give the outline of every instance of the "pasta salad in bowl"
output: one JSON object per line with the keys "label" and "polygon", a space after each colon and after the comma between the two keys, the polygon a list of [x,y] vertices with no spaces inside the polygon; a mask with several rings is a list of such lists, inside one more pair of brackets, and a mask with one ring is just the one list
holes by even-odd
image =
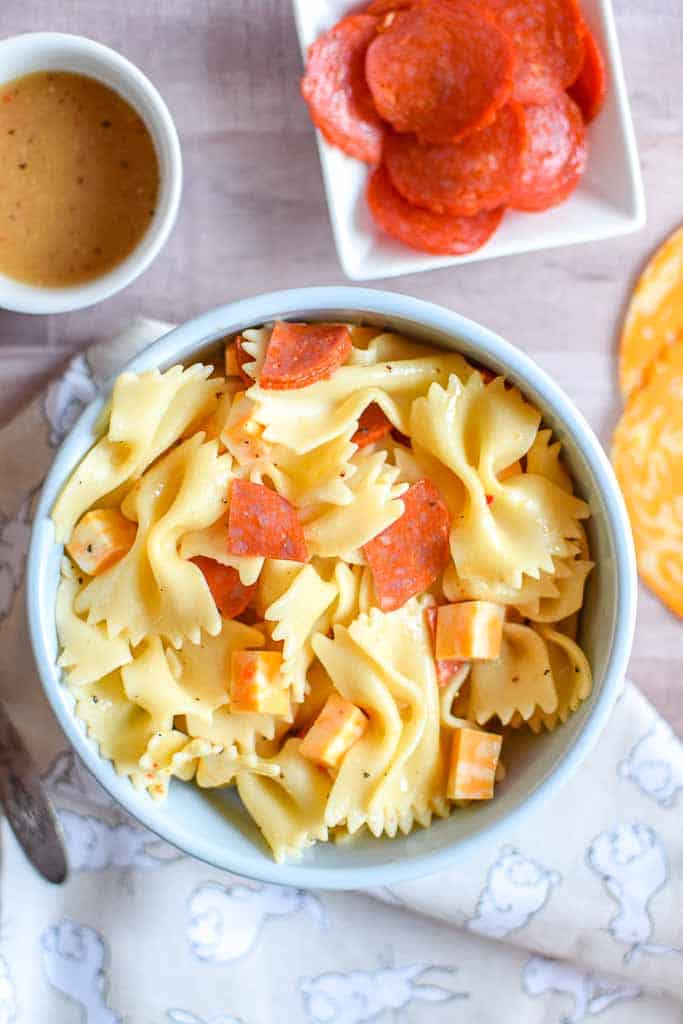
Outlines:
{"label": "pasta salad in bowl", "polygon": [[585,753],[619,692],[632,635],[634,606],[633,557],[621,500],[600,447],[567,399],[531,362],[496,336],[450,312],[400,296],[338,287],[275,294],[217,309],[156,342],[113,381],[108,399],[88,409],[60,452],[41,497],[29,558],[29,611],[33,641],[45,689],[72,743],[106,788],[147,825],[186,851],[239,873],[285,882],[342,888],[385,882],[435,869],[557,788]]}

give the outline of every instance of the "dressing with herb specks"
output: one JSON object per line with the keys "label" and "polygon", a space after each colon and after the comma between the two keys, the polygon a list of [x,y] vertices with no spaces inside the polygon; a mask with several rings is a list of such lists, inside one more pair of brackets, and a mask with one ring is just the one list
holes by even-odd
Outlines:
{"label": "dressing with herb specks", "polygon": [[101,276],[123,261],[141,241],[154,215],[159,191],[159,165],[153,141],[141,117],[121,96],[102,83],[84,75],[60,71],[42,71],[26,75],[0,87],[0,163],[3,183],[0,192],[0,273],[29,284],[48,287],[69,287]]}

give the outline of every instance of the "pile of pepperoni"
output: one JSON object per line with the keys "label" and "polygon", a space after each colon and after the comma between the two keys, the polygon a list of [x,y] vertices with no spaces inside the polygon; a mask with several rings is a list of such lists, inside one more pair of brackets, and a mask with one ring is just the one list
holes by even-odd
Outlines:
{"label": "pile of pepperoni", "polygon": [[382,230],[411,248],[434,254],[462,255],[481,247],[497,228],[506,208],[540,212],[569,198],[588,164],[585,125],[597,115],[605,98],[606,80],[603,57],[576,0],[372,0],[363,11],[343,18],[310,47],[302,88],[313,121],[327,140],[349,155],[373,165],[366,196],[372,216]]}

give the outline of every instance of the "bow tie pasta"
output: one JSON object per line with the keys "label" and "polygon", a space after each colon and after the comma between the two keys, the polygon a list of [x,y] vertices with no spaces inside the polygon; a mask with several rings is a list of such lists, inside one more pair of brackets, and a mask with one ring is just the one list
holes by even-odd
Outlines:
{"label": "bow tie pasta", "polygon": [[359,834],[391,837],[424,827],[466,804],[491,798],[508,771],[505,741],[512,729],[535,733],[560,727],[592,692],[591,668],[580,646],[580,615],[592,563],[583,523],[591,510],[576,494],[558,442],[519,391],[453,353],[366,325],[275,323],[255,326],[226,341],[216,360],[118,378],[100,437],[76,468],[52,510],[58,539],[66,543],[56,607],[60,667],[89,735],[117,770],[156,799],[165,797],[172,777],[207,790],[233,786],[277,860],[298,855],[310,844]]}

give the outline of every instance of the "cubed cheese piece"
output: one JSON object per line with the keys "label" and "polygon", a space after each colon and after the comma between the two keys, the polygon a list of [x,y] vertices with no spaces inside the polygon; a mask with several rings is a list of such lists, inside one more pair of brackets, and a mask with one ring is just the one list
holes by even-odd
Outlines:
{"label": "cubed cheese piece", "polygon": [[469,728],[461,728],[454,731],[452,742],[447,792],[447,798],[454,800],[484,800],[493,798],[496,771],[503,738],[499,735]]}
{"label": "cubed cheese piece", "polygon": [[86,512],[74,529],[71,540],[66,546],[67,552],[82,571],[88,575],[95,576],[103,572],[122,558],[131,548],[135,539],[137,527],[117,509],[99,509]]}
{"label": "cubed cheese piece", "polygon": [[[460,671],[465,662],[457,659],[449,660],[438,660],[434,658],[435,663],[438,687],[443,687],[448,686],[454,675]],[[433,646],[435,645],[438,608],[435,606],[425,609],[425,616],[428,628],[430,632]]]}
{"label": "cubed cheese piece", "polygon": [[435,652],[436,660],[493,660],[499,656],[502,642],[502,631],[505,614],[505,607],[489,601],[469,601],[438,607]]}
{"label": "cubed cheese piece", "polygon": [[341,759],[350,748],[364,733],[368,725],[368,719],[358,707],[337,693],[333,693],[328,698],[323,708],[304,738],[299,749],[301,755],[323,766],[333,768],[337,766]]}
{"label": "cubed cheese piece", "polygon": [[239,367],[237,357],[236,346],[234,342],[228,342],[225,346],[225,375],[227,378],[240,376]]}
{"label": "cubed cheese piece", "polygon": [[281,673],[282,655],[278,652],[258,650],[242,650],[231,653],[230,710],[237,713],[244,712],[254,712],[279,716],[286,716],[290,710],[290,702],[287,684]]}
{"label": "cubed cheese piece", "polygon": [[501,482],[511,477],[518,475],[522,473],[522,467],[520,461],[515,461],[504,469],[498,474],[498,478]]}

